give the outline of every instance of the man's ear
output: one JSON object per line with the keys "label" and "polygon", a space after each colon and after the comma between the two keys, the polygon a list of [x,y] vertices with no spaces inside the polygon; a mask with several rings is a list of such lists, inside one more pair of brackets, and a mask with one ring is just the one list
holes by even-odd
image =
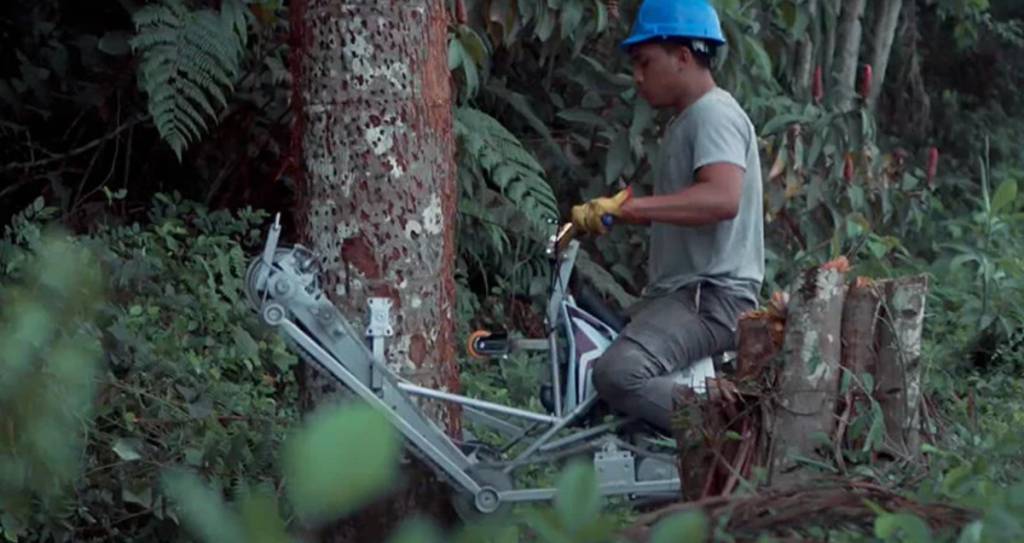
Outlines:
{"label": "man's ear", "polygon": [[692,52],[688,47],[681,45],[674,46],[673,56],[684,66],[694,63],[695,59]]}

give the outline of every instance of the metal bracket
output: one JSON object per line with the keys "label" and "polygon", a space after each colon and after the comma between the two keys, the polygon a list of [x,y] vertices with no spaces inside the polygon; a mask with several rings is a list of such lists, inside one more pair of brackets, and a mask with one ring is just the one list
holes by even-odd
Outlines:
{"label": "metal bracket", "polygon": [[[373,355],[381,364],[386,365],[385,356],[385,348],[384,338],[393,336],[394,332],[390,318],[390,311],[394,303],[390,298],[382,297],[371,297],[368,301],[370,313],[370,322],[366,330],[367,336],[371,338],[371,342]],[[379,390],[382,384],[380,372],[371,370],[371,385],[373,389]]]}
{"label": "metal bracket", "polygon": [[608,443],[598,452],[594,456],[594,465],[596,469],[597,478],[600,485],[630,485],[636,483],[635,458],[630,452],[618,449],[614,444]]}

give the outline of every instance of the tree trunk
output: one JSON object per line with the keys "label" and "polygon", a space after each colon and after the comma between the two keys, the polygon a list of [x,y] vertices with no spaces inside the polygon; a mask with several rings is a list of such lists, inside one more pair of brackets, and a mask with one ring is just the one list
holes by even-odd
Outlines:
{"label": "tree trunk", "polygon": [[[838,427],[835,437],[835,444],[838,449],[844,442],[846,428],[860,411],[864,403],[874,392],[873,387],[868,388],[864,375],[869,374],[874,377],[877,365],[878,351],[876,341],[877,324],[881,305],[881,286],[866,278],[858,278],[848,291],[844,303],[841,338],[842,344],[842,365],[848,385],[839,407]],[[841,452],[837,451],[836,457],[841,461]]]}
{"label": "tree trunk", "polygon": [[884,0],[884,4],[878,7],[878,15],[875,25],[872,49],[872,62],[874,81],[869,97],[869,103],[872,108],[876,106],[878,98],[884,86],[889,61],[902,6],[903,0]]}
{"label": "tree trunk", "polygon": [[802,277],[789,302],[783,350],[784,361],[775,388],[776,400],[773,411],[771,466],[772,483],[790,479],[787,473],[799,465],[796,457],[814,458],[818,446],[826,443],[831,436],[835,421],[835,411],[840,371],[841,344],[840,337],[845,291],[844,280],[847,266],[843,260],[810,270]]}
{"label": "tree trunk", "polygon": [[902,457],[914,457],[917,453],[919,444],[921,381],[921,343],[928,285],[927,277],[922,275],[896,279],[886,283],[879,334],[880,349],[876,374],[876,397],[884,413],[886,429],[885,450]]}
{"label": "tree trunk", "polygon": [[831,87],[833,82],[831,75],[833,73],[835,54],[837,39],[838,21],[841,10],[841,4],[840,0],[822,0],[822,17],[825,27],[824,47],[820,61],[823,66],[827,85]]}
{"label": "tree trunk", "polygon": [[811,100],[812,80],[815,62],[814,53],[816,43],[813,30],[818,23],[818,0],[809,0],[807,9],[810,22],[804,35],[797,46],[796,62],[797,66],[795,92],[797,98],[803,100]]}
{"label": "tree trunk", "polygon": [[844,110],[852,108],[856,90],[856,74],[859,61],[859,54],[862,36],[862,25],[861,20],[865,10],[866,0],[848,0],[843,3],[838,32],[836,55],[832,73],[833,82],[831,95],[835,98],[834,104],[840,109]]}
{"label": "tree trunk", "polygon": [[929,141],[932,132],[930,119],[931,104],[923,76],[921,54],[917,45],[921,38],[918,23],[919,14],[916,0],[904,0],[902,8],[902,21],[896,34],[900,37],[900,53],[897,57],[900,63],[900,68],[894,85],[890,85],[887,94],[888,100],[886,106],[890,126],[899,127],[897,131],[907,134],[920,141]]}
{"label": "tree trunk", "polygon": [[[366,323],[369,297],[390,298],[394,335],[388,338],[385,357],[390,368],[419,384],[455,391],[459,385],[453,338],[454,290],[453,269],[456,195],[449,73],[447,67],[447,14],[442,0],[373,1],[369,0],[298,0],[291,3],[296,140],[305,177],[299,183],[302,202],[296,214],[304,242],[322,256],[325,291],[354,324]],[[326,541],[376,541],[413,512],[450,516],[446,492],[439,492],[427,470],[415,463],[406,488],[324,535]],[[306,372],[303,394],[309,404],[321,403],[337,392],[332,383],[316,371]],[[459,431],[458,412],[434,404],[428,409],[432,417],[451,433]]]}

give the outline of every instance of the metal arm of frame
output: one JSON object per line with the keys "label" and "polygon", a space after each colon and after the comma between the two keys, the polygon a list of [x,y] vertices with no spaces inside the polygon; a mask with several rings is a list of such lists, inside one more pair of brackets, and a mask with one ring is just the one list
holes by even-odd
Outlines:
{"label": "metal arm of frame", "polygon": [[[251,297],[260,308],[263,321],[279,328],[305,358],[317,364],[360,398],[380,410],[411,444],[414,452],[434,466],[438,474],[468,493],[476,496],[484,488],[468,474],[478,461],[465,455],[448,435],[423,413],[410,396],[415,395],[463,404],[471,418],[497,428],[506,434],[522,434],[523,428],[487,413],[490,412],[520,418],[549,428],[513,460],[504,465],[504,471],[511,472],[515,467],[530,464],[539,451],[552,452],[572,444],[600,440],[598,429],[586,430],[556,441],[551,439],[593,404],[593,397],[563,414],[562,396],[556,402],[558,413],[554,416],[522,410],[418,386],[401,378],[375,357],[351,325],[320,289],[309,259],[312,255],[303,249],[278,250],[276,246],[280,227],[276,223],[268,239],[267,246],[249,276]],[[640,481],[600,485],[600,494],[657,494],[678,490],[678,478],[659,481]],[[573,242],[562,257],[570,261],[559,268],[558,281],[549,306],[549,322],[558,322],[571,270],[571,258],[578,245]],[[549,499],[555,494],[553,488],[507,490],[498,492],[501,500],[511,502]],[[553,345],[556,333],[552,332],[549,338],[555,390],[559,391],[557,355]]]}

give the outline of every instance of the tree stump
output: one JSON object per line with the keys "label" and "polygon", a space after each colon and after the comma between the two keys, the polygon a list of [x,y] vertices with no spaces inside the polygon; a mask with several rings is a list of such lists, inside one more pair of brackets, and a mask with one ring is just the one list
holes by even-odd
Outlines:
{"label": "tree stump", "polygon": [[928,284],[927,276],[919,275],[890,280],[885,283],[878,329],[879,354],[875,375],[876,385],[875,398],[881,406],[886,426],[886,437],[883,449],[890,454],[902,457],[912,457],[917,455],[920,443],[921,353],[921,344]]}
{"label": "tree stump", "polygon": [[[844,374],[842,378],[842,396],[840,400],[838,426],[834,439],[836,457],[839,462],[843,461],[840,449],[844,443],[846,430],[855,416],[863,410],[864,403],[871,397],[874,391],[874,379],[865,375],[873,376],[876,369],[878,357],[877,336],[877,324],[881,307],[883,286],[869,278],[859,277],[849,289],[844,303],[841,333],[842,343],[842,366]],[[860,445],[846,442],[846,446],[855,447]]]}
{"label": "tree stump", "polygon": [[846,289],[844,281],[848,265],[844,258],[807,271],[792,294],[789,302],[782,358],[783,365],[777,371],[772,409],[770,472],[772,482],[798,467],[800,459],[813,459],[819,446],[830,442],[835,425],[835,411],[840,372],[841,350],[840,334]]}

